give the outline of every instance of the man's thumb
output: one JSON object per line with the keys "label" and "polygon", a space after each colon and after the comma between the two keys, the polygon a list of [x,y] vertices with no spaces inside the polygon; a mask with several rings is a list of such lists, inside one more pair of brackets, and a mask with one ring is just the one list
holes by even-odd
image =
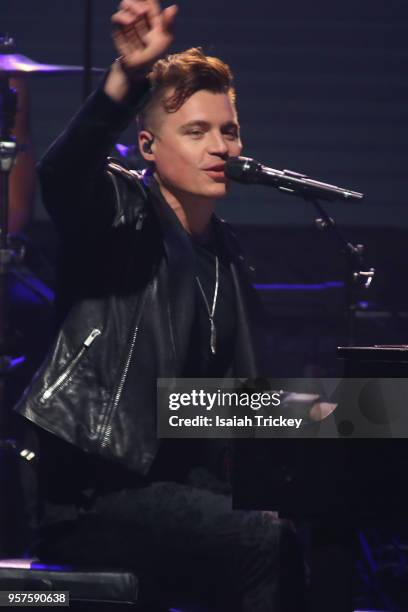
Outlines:
{"label": "man's thumb", "polygon": [[167,30],[171,30],[173,28],[174,24],[175,17],[178,11],[178,6],[176,5],[170,5],[172,6],[168,7],[162,11],[162,17],[163,29]]}

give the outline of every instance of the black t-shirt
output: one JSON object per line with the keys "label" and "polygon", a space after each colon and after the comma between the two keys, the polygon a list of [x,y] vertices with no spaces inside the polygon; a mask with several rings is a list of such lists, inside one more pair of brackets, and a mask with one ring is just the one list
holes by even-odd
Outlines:
{"label": "black t-shirt", "polygon": [[[210,309],[212,308],[216,279],[216,255],[219,262],[219,271],[218,290],[214,316],[216,331],[216,352],[212,353],[210,344],[211,328],[208,314],[208,310],[196,279],[195,280],[195,311],[187,356],[182,378],[222,378],[226,376],[231,365],[234,352],[234,343],[236,336],[236,308],[235,295],[228,255],[214,239],[206,243],[193,241],[196,275],[199,279]],[[222,477],[224,455],[226,450],[224,441],[198,438],[165,439],[162,443],[149,475],[152,480],[168,480],[185,481],[190,471],[197,466],[205,468],[218,478]]]}
{"label": "black t-shirt", "polygon": [[207,307],[196,278],[195,287],[196,302],[195,307],[195,315],[191,333],[188,353],[183,374],[185,378],[223,378],[227,373],[232,361],[236,328],[235,295],[227,255],[214,240],[204,245],[193,241],[196,267],[196,276],[199,280],[207,300],[208,306],[212,309],[216,280],[216,257],[218,257],[219,265],[219,272],[218,289],[214,315],[214,320],[216,332],[216,351],[213,355],[210,346],[211,327]]}

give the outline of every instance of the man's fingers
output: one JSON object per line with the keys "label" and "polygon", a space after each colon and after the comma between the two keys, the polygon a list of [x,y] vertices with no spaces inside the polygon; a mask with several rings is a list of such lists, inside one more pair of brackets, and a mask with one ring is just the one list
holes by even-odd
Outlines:
{"label": "man's fingers", "polygon": [[122,31],[125,36],[135,36],[141,39],[150,31],[150,28],[147,17],[147,12],[144,10],[140,10],[137,15],[130,16],[132,14],[125,12],[124,14],[118,13],[113,16],[111,21],[117,31]]}
{"label": "man's fingers", "polygon": [[148,4],[146,0],[122,0],[112,18],[115,21],[122,20],[126,22],[129,22],[138,18],[142,15],[146,15],[149,9]]}
{"label": "man's fingers", "polygon": [[118,7],[119,10],[123,10],[132,12],[136,12],[142,8],[144,9],[148,6],[149,0],[121,0],[121,1]]}
{"label": "man's fingers", "polygon": [[122,0],[116,13],[112,16],[111,21],[114,27],[113,35],[116,49],[128,66],[150,64],[167,49],[173,37],[172,28],[177,9],[176,4],[162,11],[158,0]]}
{"label": "man's fingers", "polygon": [[150,22],[152,29],[159,30],[162,32],[167,33],[171,32],[176,14],[178,10],[178,5],[173,5],[165,9],[161,12],[157,14],[151,16]]}
{"label": "man's fingers", "polygon": [[146,20],[148,12],[146,8],[141,8],[136,11],[121,10],[115,13],[111,18],[111,22],[118,27],[127,27],[138,22],[142,20]]}
{"label": "man's fingers", "polygon": [[114,25],[118,27],[127,27],[132,25],[133,23],[138,24],[138,32],[141,37],[148,32],[150,28],[153,29],[159,28],[163,31],[171,31],[178,9],[178,5],[173,5],[161,11],[160,5],[158,0],[122,0],[116,13],[112,16],[111,20]]}
{"label": "man's fingers", "polygon": [[161,13],[161,8],[159,2],[156,0],[122,0],[118,8],[118,12],[126,12],[137,15],[140,11],[144,11],[148,14],[150,18],[153,18]]}
{"label": "man's fingers", "polygon": [[153,17],[160,15],[161,11],[161,7],[159,1],[157,0],[141,0],[145,2],[148,8],[150,15]]}
{"label": "man's fingers", "polygon": [[117,50],[121,56],[127,56],[136,51],[142,50],[144,47],[136,36],[131,36],[127,35],[122,31],[119,30],[113,33],[113,38],[115,42]]}
{"label": "man's fingers", "polygon": [[163,10],[162,15],[163,25],[163,29],[168,30],[166,31],[171,31],[173,27],[176,15],[178,11],[178,7],[177,5],[173,5]]}

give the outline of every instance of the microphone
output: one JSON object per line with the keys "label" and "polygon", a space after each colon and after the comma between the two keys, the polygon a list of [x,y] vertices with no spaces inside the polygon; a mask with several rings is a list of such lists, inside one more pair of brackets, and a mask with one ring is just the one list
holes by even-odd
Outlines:
{"label": "microphone", "polygon": [[285,169],[283,171],[270,168],[250,158],[244,157],[230,157],[225,164],[225,175],[229,178],[235,181],[246,184],[260,184],[274,187],[282,191],[308,199],[318,199],[330,201],[341,200],[346,200],[351,201],[363,199],[363,194],[311,179],[305,175]]}

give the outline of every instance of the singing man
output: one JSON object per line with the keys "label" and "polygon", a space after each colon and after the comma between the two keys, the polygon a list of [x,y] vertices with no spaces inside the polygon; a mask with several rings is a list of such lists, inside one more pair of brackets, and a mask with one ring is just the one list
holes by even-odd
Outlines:
{"label": "singing man", "polygon": [[[239,155],[242,147],[232,74],[225,62],[194,49],[166,56],[178,7],[161,8],[157,0],[122,0],[112,19],[117,57],[102,83],[43,158],[39,168],[44,202],[61,236],[61,259],[57,305],[60,329],[48,356],[17,409],[35,424],[41,440],[41,478],[44,507],[42,526],[33,552],[45,561],[131,568],[141,577],[141,601],[170,606],[193,602],[221,612],[301,612],[305,610],[302,560],[295,533],[271,513],[233,510],[223,473],[228,457],[201,440],[167,440],[160,444],[155,430],[156,382],[159,377],[254,377],[258,376],[255,301],[248,271],[233,234],[214,213],[216,202],[227,194],[229,185],[223,169],[228,158]],[[139,127],[138,141],[147,169],[141,176],[107,159],[112,146],[136,115]]]}

